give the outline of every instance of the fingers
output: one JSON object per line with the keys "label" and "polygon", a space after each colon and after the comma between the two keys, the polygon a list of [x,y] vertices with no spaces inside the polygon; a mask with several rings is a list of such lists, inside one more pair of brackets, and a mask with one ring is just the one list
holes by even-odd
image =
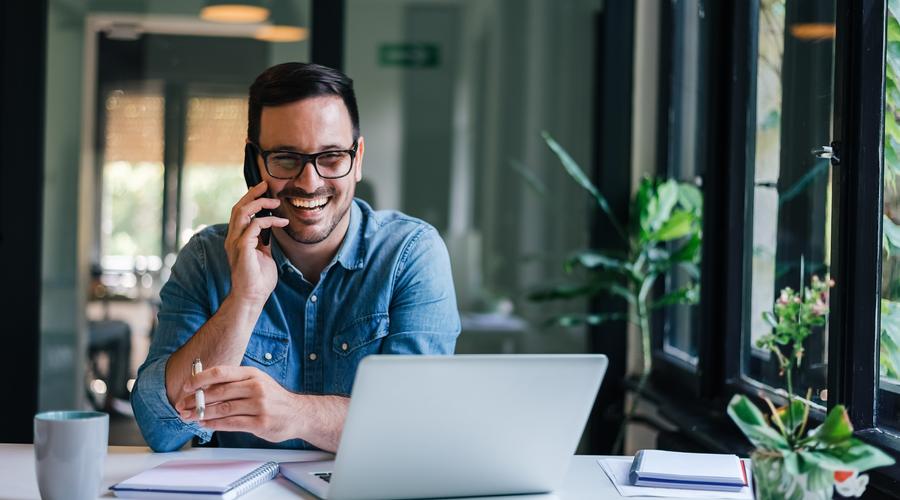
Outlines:
{"label": "fingers", "polygon": [[237,230],[236,234],[240,234],[251,222],[252,216],[264,209],[273,209],[277,208],[281,205],[281,201],[275,198],[263,197],[246,201],[242,198],[238,203],[233,206],[229,223],[229,227]]}
{"label": "fingers", "polygon": [[205,419],[203,425],[206,428],[215,431],[244,432],[258,433],[260,425],[257,421],[256,417],[240,415],[242,416],[232,416],[210,420]]}
{"label": "fingers", "polygon": [[[251,399],[234,399],[232,400],[206,405],[205,408],[203,421],[234,416],[253,416],[259,414],[259,408]],[[199,420],[197,412],[194,408],[187,408],[179,412],[182,420]]]}
{"label": "fingers", "polygon": [[255,368],[243,366],[215,366],[193,376],[187,380],[183,388],[185,392],[193,393],[200,388],[206,388],[215,384],[220,384],[245,380],[252,378],[257,370]]}
{"label": "fingers", "polygon": [[[255,385],[249,380],[242,381],[216,384],[204,389],[204,398],[207,405],[211,405],[221,402],[247,398],[251,397],[258,392]],[[175,404],[175,409],[180,412],[184,410],[193,410],[196,404],[194,393],[191,393]]]}

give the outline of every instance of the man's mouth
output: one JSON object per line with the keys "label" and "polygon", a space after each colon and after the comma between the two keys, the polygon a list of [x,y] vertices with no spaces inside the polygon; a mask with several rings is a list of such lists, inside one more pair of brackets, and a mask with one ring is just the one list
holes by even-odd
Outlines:
{"label": "man's mouth", "polygon": [[297,209],[312,211],[318,211],[323,209],[331,200],[331,196],[323,196],[325,197],[307,198],[286,197],[285,200],[292,206]]}

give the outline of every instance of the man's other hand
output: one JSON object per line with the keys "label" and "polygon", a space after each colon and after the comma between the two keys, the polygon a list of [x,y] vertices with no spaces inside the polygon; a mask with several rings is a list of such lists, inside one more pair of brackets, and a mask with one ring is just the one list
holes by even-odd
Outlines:
{"label": "man's other hand", "polygon": [[301,412],[301,397],[286,390],[267,374],[257,368],[244,366],[217,366],[193,376],[184,386],[184,391],[189,394],[176,403],[175,407],[184,421],[198,421],[194,394],[197,389],[204,389],[206,406],[202,426],[214,431],[248,432],[271,442],[280,442],[288,439],[299,438],[305,433],[301,427],[304,419],[298,417]]}
{"label": "man's other hand", "polygon": [[274,216],[262,217],[255,217],[256,213],[264,209],[273,209],[280,206],[280,200],[261,196],[265,196],[267,185],[265,180],[252,188],[233,206],[225,242],[225,249],[231,269],[231,277],[232,293],[238,297],[256,304],[264,304],[277,284],[277,267],[271,255],[271,247],[261,244],[259,237],[262,230],[274,227],[284,227],[288,225],[288,219]]}

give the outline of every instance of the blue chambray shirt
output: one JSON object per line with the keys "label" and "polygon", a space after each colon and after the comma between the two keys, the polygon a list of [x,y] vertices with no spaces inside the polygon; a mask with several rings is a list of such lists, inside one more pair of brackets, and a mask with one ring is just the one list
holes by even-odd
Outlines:
{"label": "blue chambray shirt", "polygon": [[[453,354],[460,327],[448,253],[437,231],[427,223],[394,211],[375,211],[360,199],[352,200],[349,229],[334,259],[323,271],[316,286],[305,280],[299,270],[289,262],[272,237],[272,253],[279,270],[278,282],[255,325],[241,364],[261,369],[293,393],[350,395],[358,364],[364,356],[375,353],[416,354]],[[195,435],[206,443],[213,433],[196,423],[184,423],[166,397],[165,368],[170,355],[183,345],[215,313],[230,290],[230,269],[224,247],[227,224],[208,227],[194,236],[180,252],[169,279],[160,292],[161,306],[148,357],[139,369],[132,396],[132,406],[144,439],[155,452],[177,450]],[[246,432],[218,432],[219,446],[237,447],[314,448],[298,438],[274,444]]]}

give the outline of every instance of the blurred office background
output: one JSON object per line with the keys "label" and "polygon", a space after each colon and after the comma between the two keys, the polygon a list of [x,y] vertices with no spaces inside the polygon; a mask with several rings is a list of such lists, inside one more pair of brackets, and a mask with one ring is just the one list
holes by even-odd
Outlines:
{"label": "blurred office background", "polygon": [[[541,138],[542,130],[551,133],[585,166],[591,165],[599,0],[565,2],[350,0],[333,12],[343,26],[316,25],[309,0],[248,1],[242,9],[201,1],[52,1],[48,2],[47,30],[45,179],[42,237],[40,408],[94,406],[128,418],[130,386],[152,338],[159,291],[180,248],[203,226],[227,221],[231,207],[246,189],[241,172],[249,84],[265,68],[284,61],[312,61],[310,46],[318,28],[324,43],[340,43],[338,63],[355,82],[367,152],[359,195],[378,209],[396,209],[423,218],[439,229],[450,250],[463,325],[457,352],[585,352],[585,329],[547,326],[549,317],[573,304],[549,306],[528,300],[528,293],[551,280],[562,280],[562,258],[588,242],[588,200],[559,166]],[[215,13],[249,14],[247,19],[216,20]],[[269,11],[253,19],[260,7]]]}
{"label": "blurred office background", "polygon": [[[0,440],[27,441],[35,409],[100,407],[114,416],[111,444],[141,443],[127,405],[132,382],[152,338],[159,292],[180,249],[196,230],[227,220],[230,208],[245,189],[240,171],[248,86],[261,70],[284,61],[311,61],[340,68],[354,79],[368,153],[358,194],[378,209],[399,209],[434,224],[449,246],[463,327],[457,353],[606,353],[612,362],[580,451],[609,453],[628,400],[640,400],[624,451],[645,447],[740,452],[749,448],[722,412],[734,392],[784,399],[784,382],[773,357],[755,343],[769,328],[762,318],[783,287],[829,273],[837,278],[828,326],[809,339],[798,383],[808,390],[815,420],[836,403],[852,404],[854,424],[896,448],[900,426],[900,288],[895,280],[900,242],[895,174],[900,171],[899,25],[894,7],[874,0],[762,0],[735,2],[685,0],[234,0],[230,8],[211,0],[45,0],[0,6],[0,66],[2,70],[0,255],[8,269],[8,348],[31,369],[15,372],[10,394],[25,403]],[[534,292],[576,281],[586,270],[566,271],[566,259],[585,249],[624,253],[634,241],[623,241],[595,200],[569,175],[541,136],[545,131],[563,146],[609,202],[608,211],[625,223],[638,219],[629,202],[644,178],[675,179],[700,192],[702,248],[694,265],[667,269],[647,295],[660,298],[692,282],[690,303],[663,303],[649,315],[651,378],[640,384],[642,343],[635,325],[598,319],[635,312],[621,294],[540,302]],[[553,318],[587,313],[589,321],[565,326]]]}

